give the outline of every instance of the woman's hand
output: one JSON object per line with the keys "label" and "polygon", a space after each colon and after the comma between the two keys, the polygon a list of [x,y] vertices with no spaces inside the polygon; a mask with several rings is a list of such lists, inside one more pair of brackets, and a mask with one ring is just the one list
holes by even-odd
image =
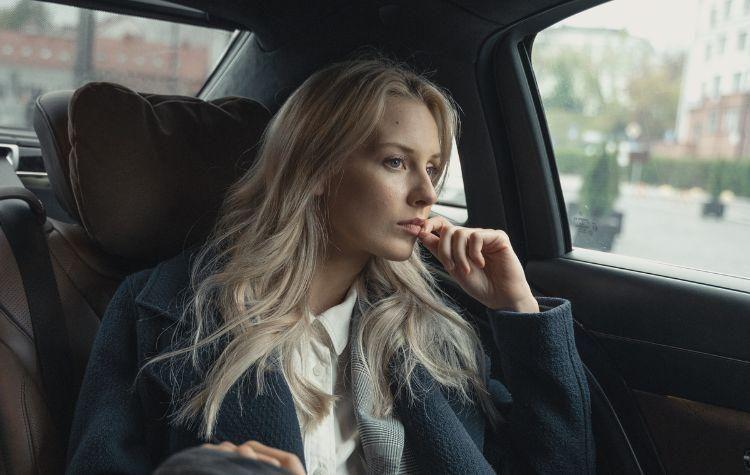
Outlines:
{"label": "woman's hand", "polygon": [[274,466],[285,469],[295,475],[305,475],[305,471],[303,466],[298,457],[294,454],[270,447],[255,441],[248,441],[241,445],[236,445],[230,442],[226,441],[219,444],[212,444],[206,443],[201,446],[220,451],[236,453],[244,457],[268,463]]}
{"label": "woman's hand", "polygon": [[450,274],[468,294],[490,309],[502,309],[528,313],[540,311],[538,305],[525,278],[524,270],[513,250],[508,236],[503,230],[468,228],[452,225],[445,217],[437,216],[425,221],[418,236],[420,241],[443,265]]}

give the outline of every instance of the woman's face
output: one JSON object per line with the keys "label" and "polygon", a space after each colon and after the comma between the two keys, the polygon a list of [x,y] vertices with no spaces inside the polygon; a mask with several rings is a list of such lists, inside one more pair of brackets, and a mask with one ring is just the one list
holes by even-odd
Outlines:
{"label": "woman's face", "polygon": [[372,256],[401,261],[409,258],[416,239],[416,230],[397,223],[415,218],[426,219],[437,197],[430,178],[437,176],[440,163],[440,145],[437,125],[429,109],[422,103],[414,100],[393,98],[388,100],[382,121],[378,124],[374,141],[353,152],[345,163],[339,186],[334,181],[328,201],[331,229],[332,251],[341,253],[341,257],[368,259]]}

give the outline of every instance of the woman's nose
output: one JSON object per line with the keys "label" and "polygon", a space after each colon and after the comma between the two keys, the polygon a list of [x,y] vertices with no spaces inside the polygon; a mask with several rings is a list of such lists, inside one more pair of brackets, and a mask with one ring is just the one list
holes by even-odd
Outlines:
{"label": "woman's nose", "polygon": [[414,206],[432,206],[437,200],[437,196],[432,182],[428,175],[424,175],[428,178],[421,177],[414,190],[412,190],[412,198]]}

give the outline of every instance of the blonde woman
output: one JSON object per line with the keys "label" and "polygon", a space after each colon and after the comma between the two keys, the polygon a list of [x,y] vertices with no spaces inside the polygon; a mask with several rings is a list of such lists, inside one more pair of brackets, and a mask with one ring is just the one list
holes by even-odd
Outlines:
{"label": "blonde woman", "polygon": [[[506,234],[499,230],[461,227],[429,214],[445,172],[458,125],[456,110],[448,95],[428,80],[399,65],[379,59],[336,63],[312,75],[292,94],[267,127],[255,163],[230,189],[209,242],[125,280],[110,304],[91,355],[75,417],[69,454],[69,473],[114,472],[149,473],[171,454],[196,446],[300,473],[527,473],[594,473],[594,455],[587,381],[574,345],[570,302],[555,298],[534,298]],[[489,379],[489,363],[476,332],[436,286],[435,271],[422,259],[421,247],[434,254],[455,282],[485,309],[473,318],[488,319],[505,384]]]}

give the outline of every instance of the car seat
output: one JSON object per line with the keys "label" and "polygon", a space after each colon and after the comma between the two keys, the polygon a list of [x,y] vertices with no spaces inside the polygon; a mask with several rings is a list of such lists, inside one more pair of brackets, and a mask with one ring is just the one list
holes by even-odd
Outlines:
{"label": "car seat", "polygon": [[[42,206],[6,166],[0,182],[1,227],[0,236],[0,352],[0,474],[63,472],[67,445],[67,426],[74,408],[57,403],[68,393],[75,399],[85,369],[90,348],[108,302],[124,276],[179,253],[181,249],[205,238],[225,191],[249,163],[271,113],[260,104],[249,99],[223,98],[208,103],[195,98],[135,93],[115,84],[93,83],[74,91],[50,92],[37,98],[33,123],[38,136],[48,178],[58,202],[76,223],[68,223],[44,217]],[[83,147],[92,144],[82,139],[101,137],[107,130],[106,114],[119,113],[118,121],[160,120],[160,131],[179,136],[180,129],[204,129],[206,136],[231,132],[241,136],[209,155],[204,154],[196,161],[206,166],[171,172],[161,159],[137,162],[130,184],[106,165],[118,166],[123,140],[140,141],[136,133],[112,130],[112,150],[103,154],[91,149],[77,153],[69,137],[75,137]],[[180,187],[163,186],[171,196],[161,201],[140,201],[136,181],[166,183],[178,177]],[[66,342],[63,349],[39,348],[38,343],[50,329],[40,328],[33,310],[64,322],[51,337],[55,342]],[[164,221],[163,207],[189,203],[188,209],[174,222]],[[169,233],[154,229],[143,229],[141,223],[161,221],[162,226],[171,228]],[[52,388],[44,374],[40,357],[54,370]],[[111,221],[98,220],[97,213],[107,212],[123,216]],[[113,96],[130,102],[113,111]],[[73,108],[81,113],[76,121],[68,115]],[[206,112],[218,119],[205,125]],[[79,181],[84,171],[95,180]],[[49,298],[39,302],[39,289]],[[238,162],[237,150],[246,152]],[[16,235],[13,245],[6,234]],[[17,255],[28,256],[18,263]],[[34,239],[37,231],[43,242]],[[206,169],[214,174],[207,179]],[[188,157],[170,157],[187,161]]]}

